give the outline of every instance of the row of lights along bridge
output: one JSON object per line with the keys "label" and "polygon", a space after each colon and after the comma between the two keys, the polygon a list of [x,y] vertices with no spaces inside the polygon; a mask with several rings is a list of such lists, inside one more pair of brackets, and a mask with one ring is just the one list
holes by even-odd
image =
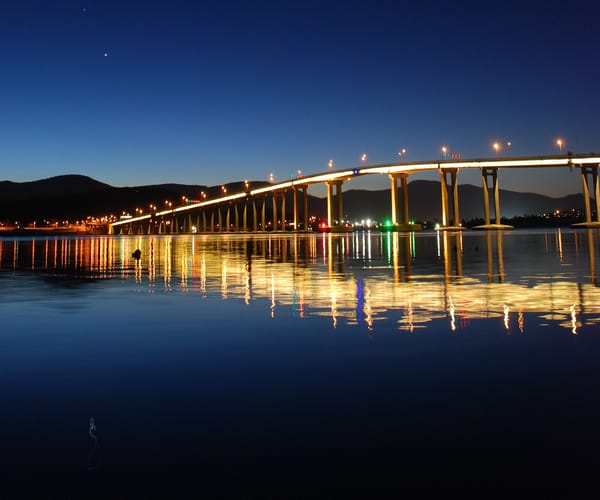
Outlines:
{"label": "row of lights along bridge", "polygon": [[[491,148],[498,157],[505,147],[509,151],[513,143],[510,141],[503,143],[497,141],[492,143]],[[440,150],[442,159],[453,159],[462,157],[460,153],[452,153],[449,147],[443,145]],[[553,145],[558,148],[561,153],[566,142],[561,138],[556,138]],[[361,164],[365,167],[368,156],[365,152],[360,155]],[[406,148],[403,148],[398,151],[398,155],[401,159],[406,156],[408,152]],[[194,200],[185,196],[181,196],[184,203],[196,202],[199,200]],[[328,160],[328,168],[332,170],[335,164],[333,159]],[[274,184],[275,180],[274,174],[270,172],[269,177],[269,182]],[[165,207],[171,208],[173,204],[170,200],[165,200]],[[155,211],[159,208],[155,205],[150,204],[150,211]],[[225,186],[221,186],[222,195],[226,195],[227,189]],[[204,191],[200,193],[202,200],[207,199],[207,195]],[[136,208],[136,214],[142,215],[143,209]],[[298,169],[296,176],[298,178],[302,177],[302,171]],[[246,179],[245,183],[248,188],[248,182]]]}
{"label": "row of lights along bridge", "polygon": [[[492,143],[491,148],[498,157],[504,148],[510,151],[512,145],[511,141],[504,143],[496,141]],[[463,157],[460,153],[452,153],[449,147],[445,146],[441,146],[441,159],[458,159]],[[565,140],[558,138],[554,140],[554,144],[561,153],[563,148],[565,145]],[[368,157],[366,153],[362,153],[360,158],[362,166],[365,166]],[[403,148],[398,151],[398,155],[402,158],[406,156],[407,152],[407,148]],[[328,160],[328,168],[333,169],[335,163],[333,159]],[[274,181],[274,174],[270,173],[269,180],[272,184]],[[302,171],[298,169],[296,177],[302,177]]]}

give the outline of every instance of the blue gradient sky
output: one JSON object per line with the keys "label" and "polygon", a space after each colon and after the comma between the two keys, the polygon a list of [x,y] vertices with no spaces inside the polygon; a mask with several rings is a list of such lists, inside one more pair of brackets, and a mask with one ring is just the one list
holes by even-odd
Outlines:
{"label": "blue gradient sky", "polygon": [[[409,2],[375,1],[312,2],[211,1],[3,0],[0,12],[0,179],[28,181],[66,173],[81,173],[116,186],[175,182],[213,185],[242,179],[263,180],[273,171],[276,180],[287,178],[299,169],[306,174],[326,170],[329,158],[340,168],[358,165],[361,152],[367,152],[369,164],[397,161],[399,148],[408,148],[407,160],[437,160],[442,143],[465,157],[492,156],[492,141],[512,141],[511,155],[531,155],[556,153],[555,137],[563,137],[568,149],[577,153],[600,151],[600,29],[600,9],[595,2]],[[545,170],[541,179],[531,171],[500,173],[501,187],[557,195],[581,191],[577,173]],[[352,187],[388,187],[387,178],[374,177]],[[460,182],[480,183],[476,173],[460,176]]]}

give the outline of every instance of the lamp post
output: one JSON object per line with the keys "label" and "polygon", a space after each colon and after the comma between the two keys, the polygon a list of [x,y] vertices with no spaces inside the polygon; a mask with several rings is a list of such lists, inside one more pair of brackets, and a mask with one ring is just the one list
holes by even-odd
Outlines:
{"label": "lamp post", "polygon": [[498,142],[494,142],[492,146],[496,154],[496,156],[498,156],[501,148],[500,144]]}
{"label": "lamp post", "polygon": [[361,156],[361,161],[363,166],[363,168],[365,164],[367,159],[367,154],[365,153],[364,152]]}
{"label": "lamp post", "polygon": [[561,138],[557,138],[555,143],[557,147],[558,147],[560,152],[562,153],[562,148],[564,144],[564,142]]}
{"label": "lamp post", "polygon": [[443,146],[441,147],[442,159],[446,159],[448,150],[446,146]]}
{"label": "lamp post", "polygon": [[329,170],[330,169],[332,169],[334,165],[334,162],[331,158],[328,163]]}
{"label": "lamp post", "polygon": [[404,157],[407,153],[407,150],[404,148],[402,148],[398,153],[398,154],[400,157]]}

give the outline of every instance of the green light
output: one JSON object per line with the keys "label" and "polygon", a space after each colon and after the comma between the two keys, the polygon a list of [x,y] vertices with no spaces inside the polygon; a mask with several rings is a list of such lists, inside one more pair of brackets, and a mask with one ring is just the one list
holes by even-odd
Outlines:
{"label": "green light", "polygon": [[392,225],[392,224],[391,220],[387,219],[384,222],[384,226],[389,227]]}

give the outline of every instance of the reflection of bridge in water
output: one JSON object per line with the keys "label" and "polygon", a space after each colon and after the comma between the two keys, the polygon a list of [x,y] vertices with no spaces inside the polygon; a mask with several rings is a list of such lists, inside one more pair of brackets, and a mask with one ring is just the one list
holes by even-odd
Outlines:
{"label": "reflection of bridge in water", "polygon": [[[325,172],[254,189],[247,181],[242,192],[225,194],[220,197],[122,220],[111,224],[109,229],[111,233],[128,234],[149,234],[209,232],[234,232],[285,231],[291,227],[285,221],[290,220],[292,231],[306,230],[309,226],[308,187],[315,184],[325,184],[327,191],[327,226],[330,231],[344,231],[342,183],[361,176],[377,174],[388,176],[390,180],[391,214],[392,229],[399,231],[417,231],[421,227],[410,222],[407,180],[411,174],[430,171],[438,171],[440,175],[440,212],[443,230],[461,230],[458,190],[458,174],[461,169],[478,169],[481,173],[483,191],[484,224],[479,229],[508,229],[512,227],[501,224],[500,199],[498,171],[504,169],[576,168],[580,170],[585,206],[586,222],[579,225],[586,227],[600,227],[600,184],[598,176],[599,154],[575,155],[570,153],[565,156],[529,157],[525,158],[505,158],[388,164]],[[286,210],[286,194],[288,190],[292,192],[292,215],[290,219]],[[267,222],[267,206],[270,202],[272,220]],[[491,217],[491,200],[493,200],[494,223]]]}
{"label": "reflection of bridge in water", "polygon": [[[214,238],[203,235],[158,237],[154,236],[0,240],[0,272],[31,272],[48,276],[82,279],[114,278],[128,282],[142,292],[176,291],[204,298],[236,300],[265,305],[265,313],[274,316],[286,309],[299,318],[318,315],[330,317],[334,325],[340,321],[377,331],[377,323],[394,325],[393,330],[414,331],[438,320],[447,321],[451,331],[475,327],[478,320],[497,318],[500,326],[507,331],[524,331],[531,320],[560,324],[575,334],[600,321],[600,289],[596,285],[595,259],[598,252],[598,231],[589,229],[584,233],[557,231],[553,233],[536,233],[530,236],[528,246],[522,246],[524,234],[499,232],[414,234],[356,232],[351,234],[232,236]],[[131,256],[136,248],[142,251],[138,261]],[[517,273],[511,279],[510,266],[517,267]]]}

